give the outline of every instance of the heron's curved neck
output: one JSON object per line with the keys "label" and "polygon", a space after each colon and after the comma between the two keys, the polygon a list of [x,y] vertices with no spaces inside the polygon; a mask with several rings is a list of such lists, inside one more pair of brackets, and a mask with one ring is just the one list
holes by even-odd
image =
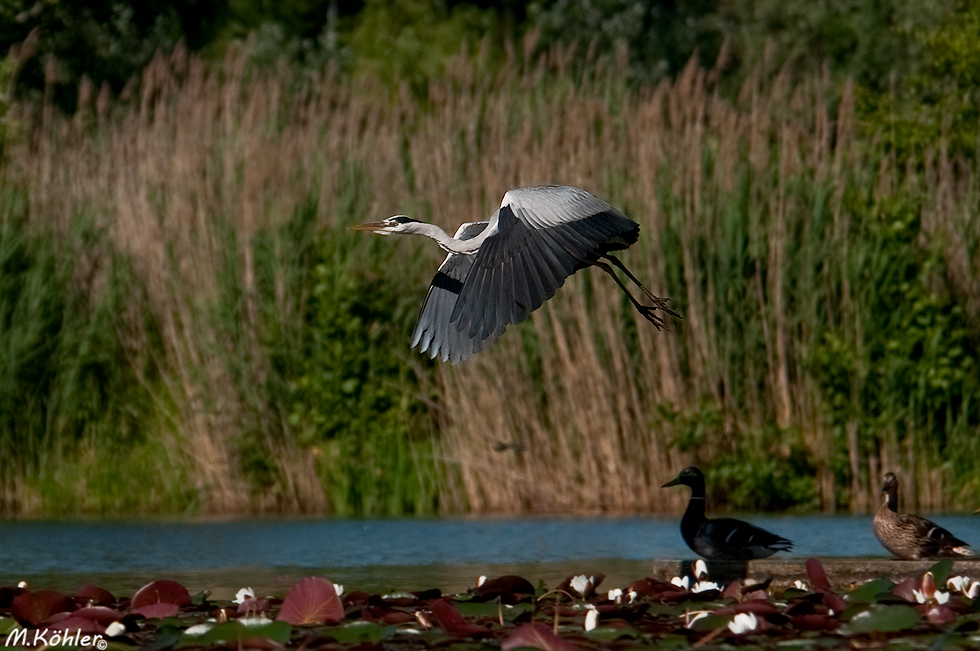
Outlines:
{"label": "heron's curved neck", "polygon": [[422,222],[412,222],[405,224],[402,233],[423,235],[436,241],[444,250],[454,253],[461,253],[465,254],[472,253],[478,250],[484,238],[480,236],[466,240],[459,240],[448,235],[443,229],[436,225]]}

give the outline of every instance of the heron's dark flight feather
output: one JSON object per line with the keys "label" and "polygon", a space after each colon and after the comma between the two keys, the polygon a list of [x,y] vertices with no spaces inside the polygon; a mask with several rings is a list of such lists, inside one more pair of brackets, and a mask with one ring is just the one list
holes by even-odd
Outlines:
{"label": "heron's dark flight feather", "polygon": [[553,296],[568,276],[609,251],[622,249],[637,239],[639,229],[635,223],[602,202],[602,209],[590,215],[576,216],[566,212],[561,215],[566,221],[547,226],[526,206],[503,205],[496,214],[498,232],[487,239],[477,253],[449,319],[466,336],[479,338],[488,343],[502,334],[507,325],[519,322]]}
{"label": "heron's dark flight feather", "polygon": [[[413,337],[413,346],[419,345],[420,352],[429,352],[431,358],[439,357],[444,361],[458,362],[481,351],[485,342],[474,341],[463,336],[455,327],[451,327],[444,315],[452,312],[464,281],[469,273],[473,260],[472,256],[454,253],[450,253],[440,266],[430,286],[422,306]],[[471,239],[484,231],[488,224],[488,220],[463,224],[457,232],[456,237],[463,240]]]}

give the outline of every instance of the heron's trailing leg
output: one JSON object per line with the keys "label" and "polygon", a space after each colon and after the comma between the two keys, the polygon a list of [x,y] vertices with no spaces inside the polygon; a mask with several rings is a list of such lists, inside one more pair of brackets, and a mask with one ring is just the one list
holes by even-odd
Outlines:
{"label": "heron's trailing leg", "polygon": [[664,299],[655,295],[641,283],[619,259],[607,253],[604,257],[610,261],[618,268],[625,273],[627,277],[635,283],[646,295],[654,304],[656,308],[660,309],[670,315],[679,318],[681,316],[669,307],[669,299]]}
{"label": "heron's trailing leg", "polygon": [[[655,313],[658,309],[675,316],[680,316],[668,307],[666,300],[655,296],[640,284],[630,272],[626,271],[627,275],[638,285],[642,288],[656,305],[650,306],[644,305],[637,300],[608,264],[600,260],[596,260],[591,264],[601,269],[611,276],[640,314],[660,330],[666,325],[664,319]],[[625,270],[623,266],[616,260],[617,266]],[[615,260],[609,256],[605,256],[610,259]]]}

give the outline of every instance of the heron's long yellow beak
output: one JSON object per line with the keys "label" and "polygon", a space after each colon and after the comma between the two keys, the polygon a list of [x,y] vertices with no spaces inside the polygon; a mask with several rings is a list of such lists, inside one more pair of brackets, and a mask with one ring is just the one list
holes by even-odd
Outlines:
{"label": "heron's long yellow beak", "polygon": [[348,227],[349,230],[362,231],[368,231],[375,232],[383,230],[386,226],[385,222],[374,222],[357,225],[353,225]]}

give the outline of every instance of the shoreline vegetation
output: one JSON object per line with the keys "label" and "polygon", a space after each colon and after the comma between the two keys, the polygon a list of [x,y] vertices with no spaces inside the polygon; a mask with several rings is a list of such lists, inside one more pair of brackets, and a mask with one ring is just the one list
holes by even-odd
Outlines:
{"label": "shoreline vegetation", "polygon": [[[0,515],[327,513],[341,516],[458,513],[682,511],[685,497],[658,487],[688,464],[705,467],[714,509],[872,512],[885,470],[903,476],[901,502],[909,512],[976,508],[980,412],[977,182],[973,160],[937,146],[904,158],[855,117],[856,87],[832,83],[827,72],[797,76],[791,68],[757,69],[730,98],[718,90],[719,68],[692,61],[675,80],[644,88],[626,82],[624,61],[568,66],[572,50],[557,46],[536,58],[530,45],[493,70],[476,54],[453,57],[422,94],[324,70],[299,77],[288,66],[254,67],[240,47],[213,65],[182,49],[156,56],[135,86],[117,100],[82,84],[77,113],[66,117],[47,103],[10,105],[0,190]],[[661,333],[644,323],[601,274],[578,273],[543,307],[476,358],[458,367],[433,363],[409,349],[411,329],[441,252],[426,242],[357,236],[345,227],[402,212],[449,228],[491,214],[508,188],[543,183],[575,184],[607,200],[641,224],[640,241],[622,256],[640,279],[684,316]]]}

